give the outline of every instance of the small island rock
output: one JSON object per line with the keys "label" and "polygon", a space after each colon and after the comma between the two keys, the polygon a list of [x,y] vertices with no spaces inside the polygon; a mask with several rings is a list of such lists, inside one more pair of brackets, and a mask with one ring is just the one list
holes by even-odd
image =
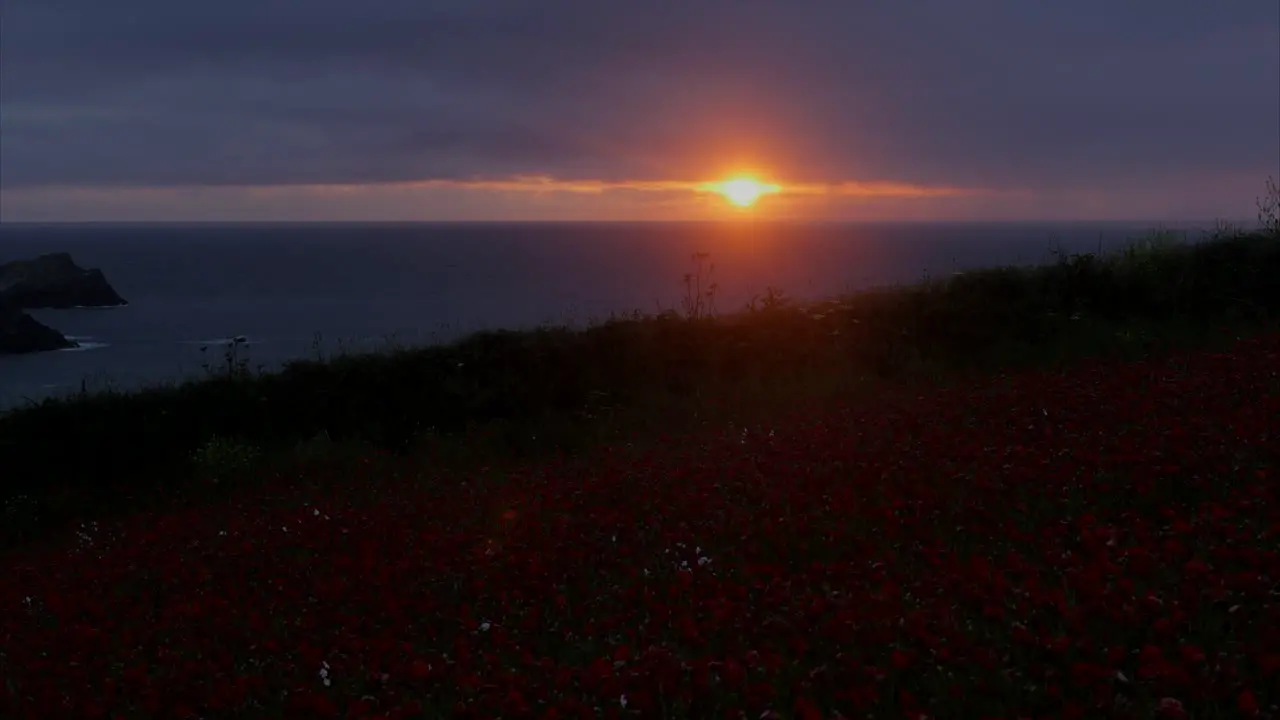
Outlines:
{"label": "small island rock", "polygon": [[76,265],[68,253],[51,253],[32,259],[0,264],[0,299],[20,309],[28,309],[119,306],[128,304],[110,285],[100,270],[82,268]]}
{"label": "small island rock", "polygon": [[48,351],[76,347],[76,343],[69,340],[57,331],[42,324],[21,310],[22,309],[0,297],[0,354],[17,354]]}

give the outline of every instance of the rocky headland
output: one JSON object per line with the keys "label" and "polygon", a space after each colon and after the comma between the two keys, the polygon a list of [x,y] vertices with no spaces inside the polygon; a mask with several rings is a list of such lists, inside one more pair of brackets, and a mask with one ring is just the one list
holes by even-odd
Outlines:
{"label": "rocky headland", "polygon": [[0,297],[0,354],[17,354],[55,350],[76,347],[76,343],[69,340],[57,331],[42,324],[19,308]]}
{"label": "rocky headland", "polygon": [[78,345],[57,331],[37,321],[24,311],[31,309],[54,309],[119,306],[128,304],[108,282],[100,270],[80,268],[67,253],[51,253],[28,260],[21,260],[0,264],[0,354],[18,354],[71,348]]}
{"label": "rocky headland", "polygon": [[79,268],[68,253],[51,253],[31,259],[0,264],[0,298],[22,309],[29,309],[121,306],[128,304],[108,282],[100,270]]}

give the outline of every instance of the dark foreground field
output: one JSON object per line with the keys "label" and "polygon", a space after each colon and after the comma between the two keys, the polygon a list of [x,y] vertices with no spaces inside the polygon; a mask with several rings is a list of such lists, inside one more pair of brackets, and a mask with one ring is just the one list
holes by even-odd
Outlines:
{"label": "dark foreground field", "polygon": [[574,460],[546,460],[511,472],[450,475],[421,461],[373,453],[355,462],[278,477],[212,507],[85,525],[71,542],[10,550],[0,560],[0,716],[23,718],[635,717],[764,718],[1275,717],[1280,699],[1280,451],[1280,335],[1269,333],[1226,344],[1223,352],[1182,353],[1142,362],[1092,362],[1062,373],[1028,372],[948,390],[883,390],[843,409],[805,411],[764,425],[670,438],[655,452],[617,447]]}

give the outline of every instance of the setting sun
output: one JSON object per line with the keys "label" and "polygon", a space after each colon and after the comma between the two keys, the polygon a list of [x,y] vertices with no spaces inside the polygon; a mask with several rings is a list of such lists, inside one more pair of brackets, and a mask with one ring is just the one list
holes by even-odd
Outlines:
{"label": "setting sun", "polygon": [[719,184],[717,191],[735,206],[746,208],[754,205],[762,195],[779,192],[781,188],[777,185],[762,183],[750,177],[736,177]]}

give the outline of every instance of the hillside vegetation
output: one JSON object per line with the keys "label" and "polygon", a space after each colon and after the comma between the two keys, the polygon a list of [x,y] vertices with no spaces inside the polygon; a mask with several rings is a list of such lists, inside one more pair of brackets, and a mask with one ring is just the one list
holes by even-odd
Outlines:
{"label": "hillside vegetation", "polygon": [[235,345],[208,378],[136,392],[89,393],[51,400],[0,415],[0,482],[7,532],[20,534],[116,506],[133,507],[190,490],[192,478],[218,476],[224,487],[251,468],[312,457],[357,454],[370,447],[397,454],[430,454],[437,462],[490,463],[575,453],[623,437],[630,441],[774,411],[816,398],[840,399],[883,381],[939,382],[1002,370],[1063,367],[1082,357],[1138,358],[1163,349],[1203,347],[1246,332],[1275,327],[1280,309],[1280,242],[1273,228],[1255,232],[1232,232],[1192,245],[1166,233],[1141,238],[1117,254],[1060,256],[1053,264],[1029,268],[992,268],[910,286],[859,293],[815,303],[791,303],[775,289],[741,313],[713,317],[703,294],[691,291],[682,313],[619,318],[584,330],[561,328],[481,333],[447,346],[399,348],[376,354],[294,362],[279,372],[257,373]]}

